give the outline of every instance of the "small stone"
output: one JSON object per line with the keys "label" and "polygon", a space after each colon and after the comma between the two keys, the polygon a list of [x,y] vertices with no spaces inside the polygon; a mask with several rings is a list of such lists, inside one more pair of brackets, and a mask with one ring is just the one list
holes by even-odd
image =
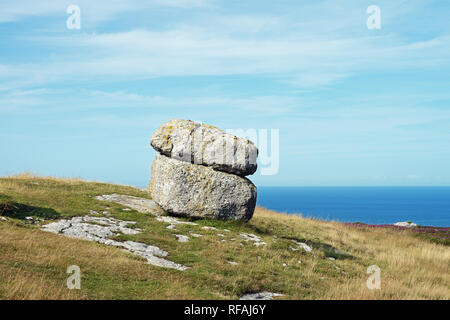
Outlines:
{"label": "small stone", "polygon": [[227,263],[229,263],[231,265],[238,265],[238,263],[236,262],[231,261],[227,261]]}
{"label": "small stone", "polygon": [[178,242],[187,242],[189,241],[189,237],[185,236],[186,235],[175,234],[173,235],[177,238]]}
{"label": "small stone", "polygon": [[208,226],[203,226],[202,229],[207,230],[219,230],[217,228]]}
{"label": "small stone", "polygon": [[190,233],[191,236],[196,238],[203,237],[203,235],[194,233]]}
{"label": "small stone", "polygon": [[336,259],[333,257],[328,257],[329,260],[335,261]]}
{"label": "small stone", "polygon": [[291,240],[300,247],[304,249],[307,252],[311,252],[312,254],[313,250],[313,249],[305,243],[299,242],[295,240]]}
{"label": "small stone", "polygon": [[266,245],[266,244],[260,237],[253,234],[247,233],[241,233],[240,235],[246,242],[250,241],[254,242],[255,247],[256,246],[259,246]]}

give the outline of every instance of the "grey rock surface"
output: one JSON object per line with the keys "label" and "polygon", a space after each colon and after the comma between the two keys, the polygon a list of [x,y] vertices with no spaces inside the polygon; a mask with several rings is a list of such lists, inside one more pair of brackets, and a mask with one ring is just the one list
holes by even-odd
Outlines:
{"label": "grey rock surface", "polygon": [[194,233],[190,232],[190,234],[192,237],[199,238],[204,236],[201,234]]}
{"label": "grey rock surface", "polygon": [[149,188],[153,199],[158,205],[171,214],[181,216],[200,218],[228,219],[248,221],[252,216],[255,208],[257,192],[252,182],[246,178],[231,174],[214,170],[209,167],[196,165],[170,158],[161,154],[157,154],[152,166]]}
{"label": "grey rock surface", "polygon": [[258,150],[254,143],[247,139],[241,138],[209,125],[187,120],[173,119],[161,125],[153,134],[150,142],[152,147],[158,152],[171,158],[195,164],[207,166],[211,167],[216,170],[244,176],[253,174],[257,169],[257,160]]}
{"label": "grey rock surface", "polygon": [[291,241],[294,242],[298,247],[297,248],[293,248],[294,251],[299,250],[297,249],[301,248],[306,252],[311,252],[312,254],[313,250],[313,249],[305,243],[294,240]]}
{"label": "grey rock surface", "polygon": [[253,234],[247,233],[241,233],[240,235],[246,242],[250,241],[254,243],[255,246],[262,246],[267,244],[258,236]]}
{"label": "grey rock surface", "polygon": [[102,201],[112,202],[126,206],[135,210],[141,213],[150,213],[156,215],[164,214],[161,209],[153,200],[142,198],[132,196],[116,194],[111,194],[109,195],[104,195],[96,196],[95,199]]}
{"label": "grey rock surface", "polygon": [[136,234],[140,232],[140,229],[132,228],[127,227],[136,223],[132,221],[123,221],[112,218],[84,216],[85,217],[75,217],[69,220],[65,219],[42,226],[41,230],[74,238],[98,242],[107,245],[119,247],[145,258],[150,264],[161,267],[175,269],[181,271],[188,269],[188,267],[175,263],[164,258],[168,256],[167,252],[155,246],[132,241],[121,242],[109,238],[122,234]]}
{"label": "grey rock surface", "polygon": [[187,242],[189,241],[189,237],[185,236],[186,235],[175,234],[174,235],[177,239],[178,242]]}
{"label": "grey rock surface", "polygon": [[202,229],[205,230],[209,230],[218,231],[218,229],[214,227],[208,226],[203,226]]}
{"label": "grey rock surface", "polygon": [[241,297],[240,300],[271,300],[274,298],[272,297],[285,296],[282,294],[275,293],[269,292],[259,292],[261,293],[256,293],[246,294]]}
{"label": "grey rock surface", "polygon": [[178,224],[185,225],[191,225],[195,226],[199,224],[193,222],[187,221],[183,221],[179,219],[173,217],[167,216],[159,216],[155,219],[161,222],[167,223],[171,225],[180,225]]}

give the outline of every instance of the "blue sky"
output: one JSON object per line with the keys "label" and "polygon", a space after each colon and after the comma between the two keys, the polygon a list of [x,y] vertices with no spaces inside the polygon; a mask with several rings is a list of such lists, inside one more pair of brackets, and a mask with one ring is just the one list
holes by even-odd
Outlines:
{"label": "blue sky", "polygon": [[[2,1],[0,5],[0,176],[28,171],[43,175],[76,176],[87,179],[143,186],[148,183],[154,152],[149,145],[149,138],[158,125],[172,118],[183,118],[206,122],[224,129],[279,129],[279,169],[276,175],[261,175],[259,170],[251,179],[258,185],[344,186],[397,185],[450,185],[450,2],[426,0],[352,1],[178,0],[116,1],[110,0],[30,1]],[[73,3],[81,8],[81,30],[71,30],[66,27],[67,7]],[[381,10],[381,29],[367,29],[368,5],[378,5]]]}

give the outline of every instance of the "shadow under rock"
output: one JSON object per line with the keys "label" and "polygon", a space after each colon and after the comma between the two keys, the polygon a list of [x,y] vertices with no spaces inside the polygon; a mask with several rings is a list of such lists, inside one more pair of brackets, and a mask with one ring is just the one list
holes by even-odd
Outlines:
{"label": "shadow under rock", "polygon": [[51,208],[38,207],[19,203],[4,199],[9,197],[6,197],[0,194],[0,216],[4,216],[12,218],[20,219],[24,219],[29,216],[33,216],[41,218],[54,219],[61,216],[58,212]]}

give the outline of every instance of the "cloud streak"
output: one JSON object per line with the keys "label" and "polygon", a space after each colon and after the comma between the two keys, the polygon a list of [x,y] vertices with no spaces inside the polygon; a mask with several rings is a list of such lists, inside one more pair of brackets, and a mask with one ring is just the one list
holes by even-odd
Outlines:
{"label": "cloud streak", "polygon": [[[99,21],[113,19],[122,14],[141,11],[155,14],[153,8],[164,6],[181,10],[196,8],[195,19],[184,13],[181,19],[155,20],[156,27],[147,26],[139,29],[93,32],[82,29],[80,33],[62,32],[31,34],[17,39],[42,52],[37,59],[9,62],[3,58],[0,62],[0,90],[56,83],[63,81],[76,82],[96,81],[146,79],[158,77],[223,76],[236,75],[260,75],[270,76],[286,84],[302,88],[312,88],[330,85],[360,74],[376,73],[380,70],[405,70],[443,68],[450,68],[450,34],[441,34],[415,39],[391,32],[368,33],[364,25],[365,9],[351,1],[339,8],[328,0],[301,6],[297,17],[287,11],[284,16],[266,13],[224,13],[219,9],[220,1],[197,0],[109,1],[88,1],[80,0],[79,4],[88,17],[91,13]],[[0,6],[0,21],[14,20],[33,15],[53,15],[65,7],[65,2],[46,1],[42,2],[27,0],[23,2],[3,2]],[[384,2],[383,16],[388,22],[423,9],[424,1],[416,0],[402,6]],[[275,11],[280,9],[272,3]],[[151,15],[150,20],[159,18]]]}
{"label": "cloud streak", "polygon": [[41,63],[35,63],[0,65],[0,75],[1,79],[41,83],[92,77],[108,78],[107,77],[141,78],[162,77],[236,75],[267,75],[282,76],[290,84],[307,87],[324,85],[359,73],[374,72],[380,69],[390,70],[426,68],[449,67],[450,38],[446,36],[433,38],[429,40],[406,43],[394,36],[307,40],[302,40],[301,36],[288,35],[284,38],[250,40],[228,35],[220,35],[196,29],[179,29],[164,31],[135,30],[127,32],[96,34],[84,34],[75,38],[65,37],[48,38],[43,41],[49,45],[64,47],[65,53]]}

